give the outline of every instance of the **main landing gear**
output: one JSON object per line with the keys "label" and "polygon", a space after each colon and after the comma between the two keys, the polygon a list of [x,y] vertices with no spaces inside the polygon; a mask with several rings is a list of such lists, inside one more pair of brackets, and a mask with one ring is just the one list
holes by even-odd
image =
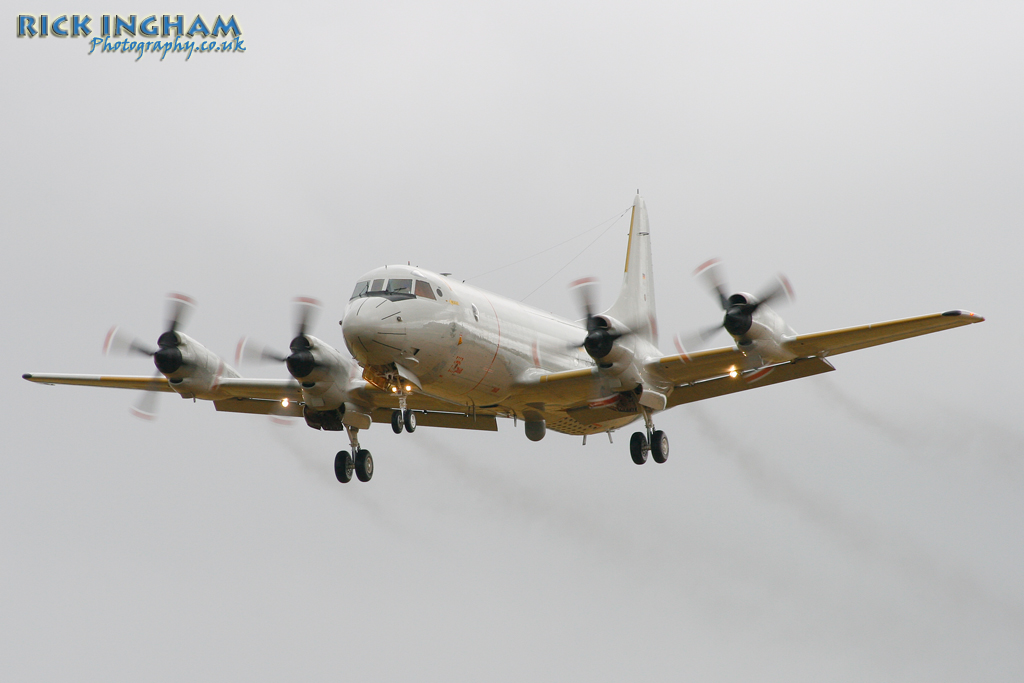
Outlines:
{"label": "main landing gear", "polygon": [[339,482],[344,483],[351,482],[353,470],[360,481],[367,482],[372,478],[374,466],[372,456],[369,451],[359,447],[358,438],[358,429],[346,425],[346,429],[354,456],[344,450],[338,452],[335,459],[335,473]]}
{"label": "main landing gear", "polygon": [[669,441],[667,436],[663,431],[654,429],[653,420],[649,411],[645,409],[643,413],[647,432],[635,432],[632,436],[630,442],[630,454],[634,464],[643,465],[647,460],[649,452],[656,463],[666,463],[669,453]]}
{"label": "main landing gear", "polygon": [[[373,475],[374,465],[371,453],[367,450],[361,448],[358,441],[358,428],[344,425],[350,440],[351,452],[344,450],[337,452],[335,460],[335,474],[339,482],[346,483],[351,482],[353,473],[359,481],[369,482]],[[397,434],[403,431],[411,433],[416,430],[416,414],[412,411],[404,408],[393,411],[391,419],[392,430]]]}

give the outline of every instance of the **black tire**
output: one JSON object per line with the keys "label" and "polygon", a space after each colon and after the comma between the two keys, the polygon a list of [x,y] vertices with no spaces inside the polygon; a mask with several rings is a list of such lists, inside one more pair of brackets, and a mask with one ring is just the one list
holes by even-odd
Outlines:
{"label": "black tire", "polygon": [[414,412],[408,409],[404,411],[404,427],[407,432],[410,433],[414,432],[416,428],[416,417]]}
{"label": "black tire", "polygon": [[393,410],[391,418],[391,425],[394,433],[399,434],[403,431],[403,416],[401,410]]}
{"label": "black tire", "polygon": [[372,478],[373,472],[373,460],[369,450],[359,450],[356,455],[354,465],[357,478],[363,482],[368,482]]}
{"label": "black tire", "polygon": [[335,473],[339,482],[343,483],[347,483],[351,480],[354,467],[354,463],[351,456],[348,452],[343,450],[338,452],[335,459]]}
{"label": "black tire", "polygon": [[657,430],[652,433],[651,450],[651,454],[655,462],[661,464],[667,461],[669,454],[669,441],[667,436],[662,430]]}
{"label": "black tire", "polygon": [[630,442],[630,454],[632,459],[635,464],[640,465],[644,464],[647,460],[648,456],[648,445],[646,435],[641,432],[635,432],[632,436]]}

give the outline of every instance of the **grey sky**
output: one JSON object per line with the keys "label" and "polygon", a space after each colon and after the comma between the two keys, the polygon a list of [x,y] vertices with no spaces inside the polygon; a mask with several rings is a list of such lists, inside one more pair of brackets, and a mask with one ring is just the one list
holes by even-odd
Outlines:
{"label": "grey sky", "polygon": [[[1024,7],[1012,2],[715,3],[409,4],[263,3],[160,7],[127,2],[114,7],[65,3],[11,7],[1,51],[0,195],[5,241],[0,257],[7,350],[2,365],[4,432],[0,462],[0,676],[6,680],[396,680],[1005,680],[1024,676],[1024,437],[1019,362],[1024,156]],[[229,359],[243,333],[283,347],[291,334],[289,299],[311,294],[327,304],[315,333],[341,347],[338,321],[354,279],[374,266],[405,261],[468,278],[543,249],[625,211],[638,187],[648,202],[663,343],[719,319],[716,304],[689,276],[696,264],[722,256],[732,288],[755,291],[779,270],[791,279],[798,298],[781,313],[801,333],[964,307],[988,317],[986,323],[839,357],[830,375],[677,408],[657,420],[673,441],[669,463],[637,468],[627,456],[628,431],[587,444],[553,432],[537,444],[503,421],[497,435],[421,429],[400,438],[379,424],[364,435],[378,468],[370,485],[337,485],[330,463],[343,438],[163,396],[156,423],[131,418],[132,392],[28,385],[22,372],[151,373],[145,360],[101,357],[103,335],[116,322],[149,339],[162,330],[165,293],[182,290],[200,301],[186,331]],[[247,46],[245,55],[89,56],[86,40],[14,39],[16,13],[180,13],[235,14]],[[624,219],[526,301],[564,315],[576,314],[565,283],[585,275],[599,275],[606,304],[618,287],[628,222]],[[596,232],[520,265],[473,279],[473,284],[521,299],[576,255]],[[284,368],[243,368],[254,375],[284,376]]]}

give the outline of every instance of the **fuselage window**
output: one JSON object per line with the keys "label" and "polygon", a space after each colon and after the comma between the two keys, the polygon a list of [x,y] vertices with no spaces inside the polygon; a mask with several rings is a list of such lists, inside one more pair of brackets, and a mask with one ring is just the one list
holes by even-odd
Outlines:
{"label": "fuselage window", "polygon": [[391,278],[388,283],[387,292],[391,294],[412,294],[412,279],[399,279]]}
{"label": "fuselage window", "polygon": [[357,283],[350,298],[352,299],[360,297],[365,295],[368,290],[370,282],[368,281],[363,281]]}
{"label": "fuselage window", "polygon": [[420,280],[416,280],[415,287],[415,293],[417,297],[428,298],[433,300],[437,300],[432,291],[430,283]]}
{"label": "fuselage window", "polygon": [[379,293],[384,292],[384,287],[385,279],[374,279],[369,289],[369,293]]}

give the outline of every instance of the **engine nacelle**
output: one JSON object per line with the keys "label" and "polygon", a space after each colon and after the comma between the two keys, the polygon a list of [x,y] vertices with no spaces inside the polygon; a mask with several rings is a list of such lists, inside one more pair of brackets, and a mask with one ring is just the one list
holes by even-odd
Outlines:
{"label": "engine nacelle", "polygon": [[337,409],[342,406],[346,400],[353,368],[353,362],[327,343],[308,335],[302,335],[293,340],[291,346],[292,354],[285,360],[289,371],[300,383],[304,401],[307,407],[315,411],[325,411]]}
{"label": "engine nacelle", "polygon": [[154,362],[157,367],[167,378],[172,389],[185,398],[213,398],[222,377],[239,377],[238,373],[224,362],[220,357],[195,340],[180,332],[165,332],[158,340],[159,347],[154,356]]}
{"label": "engine nacelle", "polygon": [[[629,329],[620,322],[605,315],[593,317],[596,324],[589,334],[584,348],[597,362],[600,373],[608,378],[607,382],[608,388],[615,390],[627,390],[640,383],[642,379],[636,366],[633,361],[636,355],[637,336],[629,333]],[[597,339],[603,335],[604,339]],[[601,355],[595,355],[595,351]]]}
{"label": "engine nacelle", "polygon": [[795,333],[774,310],[762,304],[751,316],[749,328],[741,335],[735,335],[737,347],[748,359],[748,368],[792,360],[795,356],[785,348],[784,342],[794,337]]}

